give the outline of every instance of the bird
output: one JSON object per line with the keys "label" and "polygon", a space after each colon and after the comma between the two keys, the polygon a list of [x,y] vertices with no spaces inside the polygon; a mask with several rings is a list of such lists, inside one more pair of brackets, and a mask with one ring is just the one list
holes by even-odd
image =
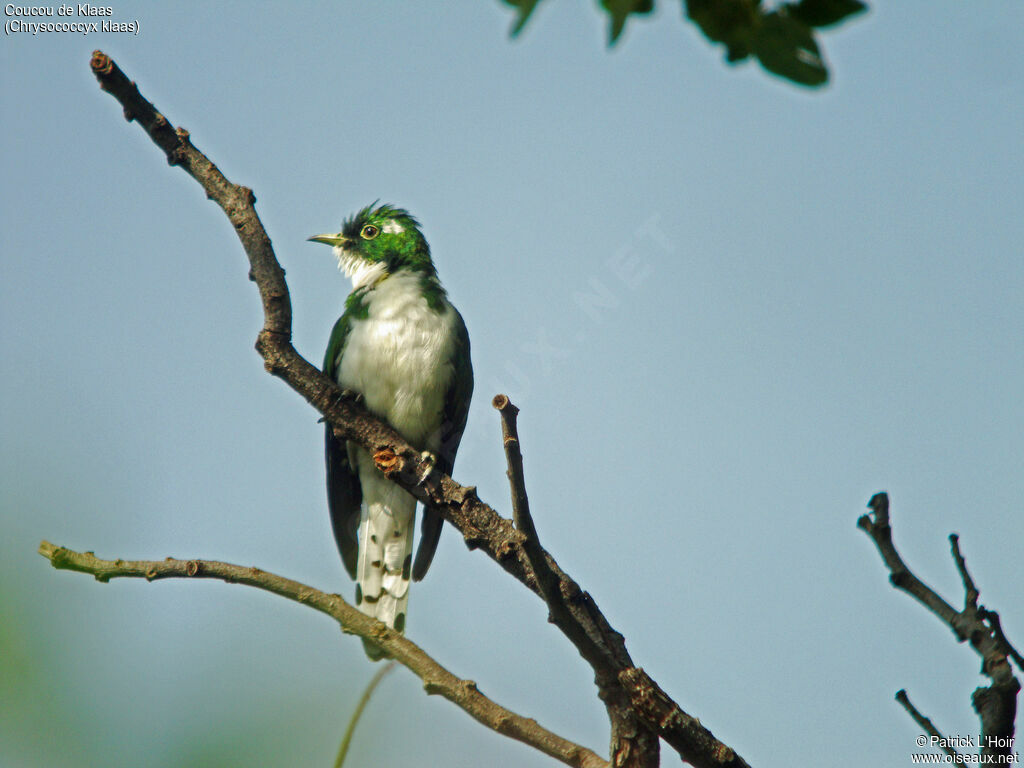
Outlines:
{"label": "bird", "polygon": [[[469,336],[464,322],[440,282],[419,222],[404,208],[373,202],[346,220],[338,233],[311,236],[308,240],[331,246],[339,267],[353,283],[342,314],[332,328],[322,370],[344,390],[360,399],[368,411],[388,423],[419,452],[432,470],[450,475],[466,423],[474,385]],[[339,439],[327,423],[325,441],[327,495],[332,529],[346,571],[356,581],[355,606],[402,634],[405,629],[410,582],[424,579],[436,551],[444,519],[439,512],[428,505],[424,508],[418,550],[412,561],[416,498],[383,476],[366,450],[354,442]],[[364,638],[364,650],[375,661],[388,655],[380,646]]]}

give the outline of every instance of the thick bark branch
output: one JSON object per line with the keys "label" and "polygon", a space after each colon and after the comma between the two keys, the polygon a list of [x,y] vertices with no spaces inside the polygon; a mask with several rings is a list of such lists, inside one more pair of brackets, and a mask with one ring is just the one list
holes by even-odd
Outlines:
{"label": "thick bark branch", "polygon": [[[223,210],[233,224],[250,262],[250,277],[259,287],[266,322],[255,343],[268,371],[285,382],[325,416],[339,438],[354,441],[368,450],[386,476],[439,511],[461,533],[470,549],[479,548],[535,593],[542,595],[520,531],[478,498],[474,486],[461,486],[446,475],[437,483],[419,483],[418,478],[430,474],[422,471],[420,454],[389,427],[343,394],[336,384],[297,353],[291,343],[291,310],[287,285],[267,235],[254,209],[255,197],[250,189],[230,183],[210,160],[192,145],[187,130],[173,128],[108,56],[96,50],[90,64],[102,87],[120,102],[129,121],[135,118],[172,163],[183,168]],[[612,754],[615,765],[647,768],[657,756],[657,735],[664,737],[684,759],[699,768],[740,767],[747,764],[705,730],[706,738],[696,740],[684,750],[676,745],[691,742],[680,738],[675,717],[663,722],[649,709],[634,710],[632,702],[639,691],[624,684],[622,673],[635,669],[621,634],[612,628],[592,598],[537,544],[540,556],[549,566],[567,612],[551,618],[593,667],[600,697],[605,702],[613,728],[637,716],[632,733],[613,734]],[[675,711],[683,711],[663,693]]]}
{"label": "thick bark branch", "polygon": [[857,525],[873,539],[890,573],[890,580],[893,586],[908,593],[924,605],[954,632],[959,642],[968,642],[982,660],[982,673],[992,681],[990,686],[977,688],[972,695],[972,704],[981,721],[981,756],[1011,756],[1015,728],[1016,700],[1021,685],[1014,675],[1010,659],[1020,665],[1020,656],[1005,637],[997,614],[978,604],[980,593],[967,569],[966,561],[960,550],[957,534],[950,534],[951,553],[964,589],[964,609],[958,611],[914,575],[905,564],[893,545],[889,513],[889,501],[886,493],[881,492],[874,495],[868,504],[873,513],[859,517]]}
{"label": "thick bark branch", "polygon": [[480,723],[506,736],[529,745],[574,768],[608,768],[609,763],[592,751],[548,731],[531,718],[521,716],[499,705],[479,691],[474,681],[456,677],[410,640],[353,607],[337,594],[328,594],[303,584],[254,567],[247,567],[215,561],[168,559],[160,561],[101,560],[90,552],[81,553],[43,541],[38,552],[50,561],[54,568],[91,574],[103,584],[114,578],[141,578],[152,581],[169,578],[214,579],[255,587],[308,606],[335,619],[345,632],[371,639],[421,679],[427,694],[438,694],[457,705]]}

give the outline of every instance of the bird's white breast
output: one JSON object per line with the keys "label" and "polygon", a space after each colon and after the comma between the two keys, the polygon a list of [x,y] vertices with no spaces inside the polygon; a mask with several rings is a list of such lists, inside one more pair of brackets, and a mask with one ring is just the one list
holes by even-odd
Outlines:
{"label": "bird's white breast", "polygon": [[441,424],[445,396],[454,372],[452,357],[455,338],[456,314],[446,300],[440,312],[430,309],[422,292],[420,275],[409,272],[397,272],[378,283],[364,298],[368,308],[367,318],[353,320],[338,369],[338,381],[341,386],[363,393],[367,408],[388,420],[410,443],[431,450],[438,450],[436,433]]}

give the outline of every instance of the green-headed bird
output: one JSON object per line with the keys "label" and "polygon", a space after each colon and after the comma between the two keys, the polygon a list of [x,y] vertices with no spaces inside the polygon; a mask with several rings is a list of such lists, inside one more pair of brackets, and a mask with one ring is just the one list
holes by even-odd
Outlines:
{"label": "green-headed bird", "polygon": [[[439,280],[419,224],[407,211],[393,206],[371,204],[346,221],[339,233],[313,236],[310,240],[332,246],[340,267],[353,283],[344,311],[331,332],[323,370],[344,389],[361,395],[368,410],[390,424],[438,470],[450,475],[466,422],[473,386],[469,336],[460,313],[451,305]],[[401,632],[405,625],[410,581],[424,578],[436,550],[443,521],[437,509],[424,508],[419,547],[414,562],[412,556],[416,498],[385,478],[366,451],[355,443],[338,440],[328,424],[326,430],[327,494],[333,530],[345,568],[356,581],[356,604],[359,609]],[[363,641],[369,656],[376,660],[386,655],[377,645]]]}

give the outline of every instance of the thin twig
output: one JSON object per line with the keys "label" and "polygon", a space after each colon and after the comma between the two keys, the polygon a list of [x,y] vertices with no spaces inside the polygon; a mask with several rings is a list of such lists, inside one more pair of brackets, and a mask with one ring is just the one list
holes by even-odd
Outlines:
{"label": "thin twig", "polygon": [[493,397],[492,406],[500,413],[504,448],[510,485],[514,524],[522,537],[521,547],[537,590],[549,608],[549,621],[558,626],[595,670],[600,695],[608,710],[612,728],[612,757],[614,765],[658,766],[660,746],[657,737],[647,732],[637,721],[639,712],[634,704],[636,698],[624,685],[623,671],[612,674],[605,663],[607,643],[606,638],[592,638],[587,631],[596,624],[586,614],[573,612],[574,600],[586,609],[593,605],[588,596],[567,578],[563,581],[555,571],[556,566],[542,547],[530,512],[517,424],[518,409],[505,394]]}
{"label": "thin twig", "polygon": [[951,552],[956,566],[961,578],[965,593],[965,610],[972,609],[977,609],[977,604],[979,592],[973,580],[968,571],[966,562],[960,550],[959,543],[959,536],[953,533],[948,536],[951,544]]}
{"label": "thin twig", "polygon": [[497,394],[492,401],[492,406],[500,413],[504,448],[508,466],[507,475],[511,485],[513,518],[517,528],[524,533],[527,541],[539,546],[539,539],[530,512],[524,477],[523,460],[517,428],[517,418],[519,410],[505,394]]}
{"label": "thin twig", "polygon": [[[950,740],[941,734],[930,719],[922,714],[910,701],[905,689],[901,689],[895,696],[896,701],[900,703],[915,721],[928,735],[933,737],[937,740],[937,744],[948,754],[956,759],[961,757],[960,753],[950,745]],[[957,764],[963,764],[961,759]]]}
{"label": "thin twig", "polygon": [[342,768],[345,759],[357,724],[374,691],[384,677],[394,669],[397,662],[392,659],[377,671],[371,679],[360,698],[347,726],[333,768]]}
{"label": "thin twig", "polygon": [[508,468],[507,475],[510,485],[514,523],[523,536],[522,546],[541,594],[550,611],[550,620],[563,628],[585,658],[600,657],[601,651],[587,634],[586,629],[569,610],[562,592],[562,584],[548,562],[546,553],[542,548],[530,511],[525,482],[523,459],[517,425],[518,409],[505,394],[499,394],[492,399],[492,406],[500,413],[504,451]]}
{"label": "thin twig", "polygon": [[[886,493],[881,492],[874,495],[868,505],[873,511],[875,518],[874,522],[869,515],[863,515],[858,520],[858,526],[872,537],[890,573],[890,581],[893,586],[905,592],[918,601],[945,622],[956,632],[953,622],[957,612],[953,607],[909,570],[894,546],[889,518],[889,501]],[[966,639],[958,635],[958,640]]]}
{"label": "thin twig", "polygon": [[502,707],[480,692],[473,681],[456,677],[410,640],[353,607],[337,594],[328,594],[303,584],[257,568],[199,559],[184,560],[169,558],[159,561],[102,560],[90,552],[81,553],[43,541],[39,546],[39,553],[50,561],[54,568],[91,574],[103,584],[115,578],[142,578],[151,581],[169,578],[214,579],[255,587],[308,606],[329,616],[339,623],[344,631],[369,639],[386,650],[391,657],[409,669],[421,679],[427,693],[440,695],[458,706],[479,722],[504,735],[529,745],[574,768],[608,768],[609,764],[594,752],[548,731],[531,718],[524,717]]}

